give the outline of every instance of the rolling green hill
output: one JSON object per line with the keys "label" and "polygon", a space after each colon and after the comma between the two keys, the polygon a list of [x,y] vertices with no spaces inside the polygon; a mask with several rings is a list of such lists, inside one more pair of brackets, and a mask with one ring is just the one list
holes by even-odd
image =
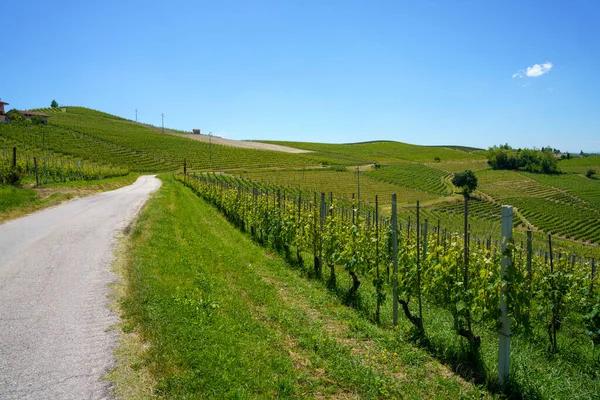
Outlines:
{"label": "rolling green hill", "polygon": [[51,115],[47,126],[16,126],[0,124],[0,156],[5,163],[9,161],[12,146],[17,147],[20,155],[30,160],[35,154],[58,165],[81,163],[105,167],[117,174],[128,171],[153,172],[182,170],[184,159],[190,172],[222,171],[232,176],[244,177],[252,181],[306,190],[330,192],[349,198],[358,194],[359,177],[354,168],[360,164],[361,202],[372,205],[377,194],[385,214],[392,193],[398,193],[399,202],[408,207],[420,199],[432,219],[448,219],[453,227],[461,225],[456,217],[460,207],[453,205],[460,199],[450,182],[453,173],[469,169],[476,171],[479,181],[477,208],[481,215],[473,215],[473,227],[495,225],[500,204],[510,204],[519,208],[515,225],[582,241],[600,244],[600,180],[585,178],[585,172],[595,168],[600,175],[600,156],[580,157],[559,161],[559,167],[565,173],[553,176],[509,171],[495,171],[488,168],[484,152],[480,149],[456,146],[422,146],[390,141],[378,141],[350,144],[337,144],[270,141],[265,142],[308,150],[310,153],[298,154],[231,147],[191,140],[185,137],[163,134],[155,128],[102,112],[81,107],[68,107],[64,109],[38,109]]}

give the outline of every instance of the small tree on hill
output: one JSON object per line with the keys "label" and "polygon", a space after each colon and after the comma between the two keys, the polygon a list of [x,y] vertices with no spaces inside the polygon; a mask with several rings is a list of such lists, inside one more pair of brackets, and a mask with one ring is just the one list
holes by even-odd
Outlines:
{"label": "small tree on hill", "polygon": [[586,173],[586,177],[588,178],[592,178],[596,173],[596,171],[592,169],[589,169]]}
{"label": "small tree on hill", "polygon": [[477,188],[478,184],[478,180],[473,171],[469,170],[465,170],[464,172],[456,173],[452,180],[452,184],[459,188],[460,188],[461,192],[465,197],[469,197],[472,192]]}
{"label": "small tree on hill", "polygon": [[53,99],[51,103],[51,108],[58,108],[59,106],[59,105],[56,100]]}

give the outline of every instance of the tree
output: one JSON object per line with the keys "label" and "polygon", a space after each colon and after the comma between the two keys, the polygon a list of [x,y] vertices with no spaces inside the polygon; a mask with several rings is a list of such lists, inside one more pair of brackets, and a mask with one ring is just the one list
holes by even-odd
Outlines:
{"label": "tree", "polygon": [[10,122],[21,122],[25,120],[24,116],[17,110],[15,109],[10,109],[6,114],[7,117]]}
{"label": "tree", "polygon": [[437,157],[434,157],[434,161],[437,162],[441,162],[441,160],[439,156],[435,156]]}
{"label": "tree", "polygon": [[56,100],[52,100],[51,104],[51,108],[58,108],[59,106],[59,105]]}
{"label": "tree", "polygon": [[586,173],[586,177],[588,178],[592,178],[596,173],[595,170],[591,169],[589,169]]}
{"label": "tree", "polygon": [[463,196],[469,197],[472,192],[477,188],[478,184],[478,180],[473,171],[469,170],[465,170],[464,172],[460,172],[455,174],[452,180],[452,184],[461,189]]}

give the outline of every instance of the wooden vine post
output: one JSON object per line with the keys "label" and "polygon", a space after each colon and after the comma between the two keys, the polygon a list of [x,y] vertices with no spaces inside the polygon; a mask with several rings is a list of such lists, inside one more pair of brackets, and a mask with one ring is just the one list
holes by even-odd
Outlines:
{"label": "wooden vine post", "polygon": [[320,206],[320,224],[319,247],[319,266],[318,275],[320,278],[322,274],[323,256],[323,243],[324,225],[326,217],[326,206],[325,193],[321,191]]}
{"label": "wooden vine post", "polygon": [[34,157],[34,168],[36,180],[36,187],[39,186],[39,178],[37,162],[37,157]]}
{"label": "wooden vine post", "polygon": [[392,252],[393,268],[392,287],[393,309],[393,326],[398,326],[398,255],[398,243],[397,220],[397,198],[395,193],[392,196]]}
{"label": "wooden vine post", "polygon": [[532,279],[532,263],[533,249],[532,245],[533,241],[533,235],[531,230],[530,228],[527,232],[527,262],[526,260],[527,266],[527,289],[529,293]]}
{"label": "wooden vine post", "polygon": [[[469,287],[469,234],[468,211],[468,198],[465,196],[464,203],[464,245],[463,278],[463,288],[466,305],[464,315],[466,324],[466,328],[459,322],[458,315],[458,310],[455,320],[456,328],[458,328],[458,334],[468,339],[473,349],[476,350],[480,347],[481,342],[481,338],[473,333],[472,329],[470,305],[472,300],[471,296],[468,291]],[[458,282],[458,267],[456,273],[456,278]]]}
{"label": "wooden vine post", "polygon": [[590,292],[590,296],[593,296],[594,292],[594,281],[596,273],[596,268],[597,268],[595,259],[592,259],[591,264],[591,273]]}
{"label": "wooden vine post", "polygon": [[[463,280],[464,290],[468,292],[468,281],[469,259],[469,250],[468,237],[469,233],[468,228],[469,228],[468,219],[468,199],[466,196],[464,199],[464,263]],[[467,330],[472,333],[471,326],[471,321],[470,310],[467,306],[466,312],[466,316]]]}
{"label": "wooden vine post", "polygon": [[[508,315],[505,297],[506,286],[502,284],[502,292],[500,298],[500,320],[499,341],[498,376],[500,384],[503,387],[507,381],[509,373],[510,357],[510,319]],[[502,205],[502,249],[501,272],[502,277],[506,278],[512,262],[509,245],[512,240],[512,230],[513,210],[512,206]]]}

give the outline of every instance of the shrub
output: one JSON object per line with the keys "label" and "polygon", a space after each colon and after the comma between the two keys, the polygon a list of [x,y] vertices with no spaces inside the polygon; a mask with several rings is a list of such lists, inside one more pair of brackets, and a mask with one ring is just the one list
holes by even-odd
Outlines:
{"label": "shrub", "polygon": [[0,164],[0,183],[10,184],[13,185],[17,185],[20,181],[23,174],[23,170],[18,165],[14,167],[9,163],[5,162]]}
{"label": "shrub", "polygon": [[585,177],[586,176],[588,178],[592,178],[596,173],[596,171],[592,169],[589,169],[586,173]]}
{"label": "shrub", "polygon": [[15,122],[23,122],[25,119],[23,115],[17,110],[15,109],[10,109],[6,114],[7,117],[9,121],[10,122],[14,123]]}

